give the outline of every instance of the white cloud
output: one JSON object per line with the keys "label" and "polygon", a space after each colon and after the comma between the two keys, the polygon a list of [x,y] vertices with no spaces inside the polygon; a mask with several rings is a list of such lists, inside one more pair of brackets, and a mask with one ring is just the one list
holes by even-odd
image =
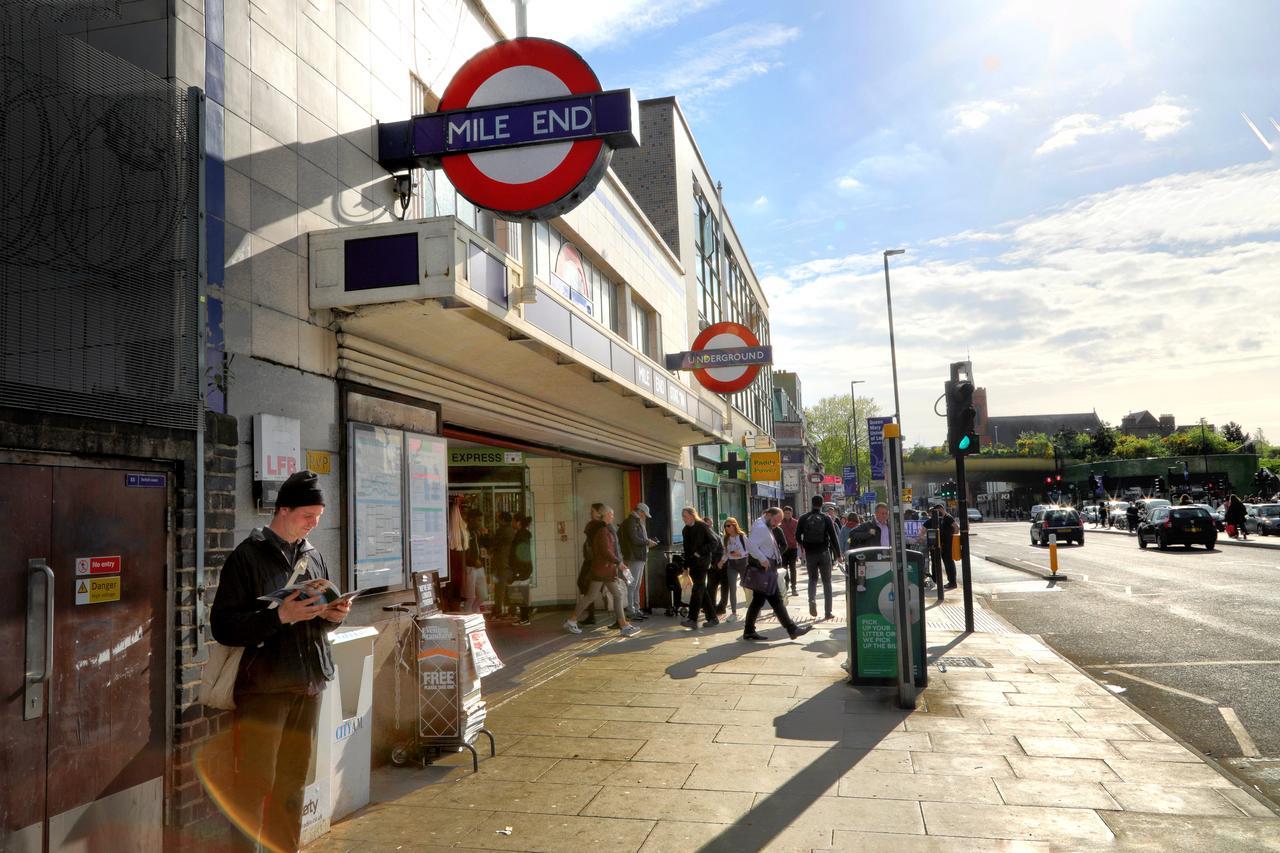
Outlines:
{"label": "white cloud", "polygon": [[967,102],[951,107],[950,112],[955,123],[949,132],[956,133],[977,130],[987,125],[994,116],[1008,113],[1015,109],[1015,105],[1004,101],[992,100],[984,100]]}
{"label": "white cloud", "polygon": [[836,184],[838,189],[846,191],[857,191],[864,188],[862,182],[850,175],[846,175],[837,179]]}
{"label": "white cloud", "polygon": [[769,205],[769,200],[766,195],[762,194],[750,204],[750,210],[758,212],[763,211],[767,209]]}
{"label": "white cloud", "polygon": [[860,160],[847,172],[835,180],[836,189],[846,192],[859,192],[872,186],[891,184],[920,174],[936,168],[941,162],[938,156],[913,142],[884,153],[869,155]]}
{"label": "white cloud", "polygon": [[714,94],[781,67],[781,48],[799,37],[800,29],[772,23],[743,23],[717,32],[681,47],[662,72],[636,85],[644,97],[677,94],[686,110],[696,109],[698,104]]}
{"label": "white cloud", "polygon": [[623,42],[643,32],[668,28],[686,17],[716,4],[720,0],[607,0],[533,0],[529,4],[530,34],[547,36],[585,50]]}
{"label": "white cloud", "polygon": [[1165,96],[1161,96],[1150,106],[1122,114],[1111,119],[1092,113],[1073,114],[1059,119],[1051,128],[1049,137],[1033,152],[1038,156],[1073,146],[1083,137],[1112,134],[1122,130],[1131,130],[1140,133],[1147,142],[1157,141],[1177,133],[1189,124],[1191,112],[1188,108],[1180,106]]}
{"label": "white cloud", "polygon": [[[1280,414],[1267,394],[1259,394],[1280,355],[1280,343],[1272,334],[1242,335],[1241,330],[1255,326],[1247,306],[1267,303],[1274,295],[1280,255],[1280,167],[1269,163],[1174,175],[1081,198],[1064,207],[996,228],[948,235],[912,246],[892,264],[892,279],[899,376],[907,441],[940,442],[946,425],[931,411],[950,362],[972,357],[979,384],[987,387],[995,415],[1094,410],[1113,423],[1134,407],[1175,413],[1181,423],[1203,417],[1280,432]],[[808,404],[846,389],[849,376],[868,379],[867,392],[882,402],[892,401],[882,258],[878,251],[817,259],[785,269],[763,280],[770,301],[772,334],[778,365],[801,372]],[[1062,363],[1067,382],[1043,384],[1043,365]],[[991,258],[968,259],[961,249],[975,244]],[[1177,364],[1177,370],[1155,369],[1161,363]]]}

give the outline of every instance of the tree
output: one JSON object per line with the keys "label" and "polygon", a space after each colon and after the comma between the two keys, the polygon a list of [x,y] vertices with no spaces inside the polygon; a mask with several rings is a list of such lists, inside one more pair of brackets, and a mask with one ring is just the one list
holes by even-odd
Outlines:
{"label": "tree", "polygon": [[1101,459],[1111,458],[1115,451],[1117,440],[1117,434],[1114,429],[1104,422],[1100,428],[1093,435],[1091,441],[1092,458]]}
{"label": "tree", "polygon": [[1238,445],[1244,443],[1248,438],[1241,425],[1234,421],[1230,421],[1222,427],[1222,435],[1226,440],[1234,445]]}
{"label": "tree", "polygon": [[857,430],[858,470],[860,487],[865,488],[871,483],[866,418],[877,415],[880,411],[879,405],[873,398],[857,397],[856,420],[851,426],[851,402],[848,394],[830,396],[819,400],[817,404],[805,410],[807,440],[816,447],[827,475],[839,475],[845,465],[850,464],[853,454],[850,442],[853,428]]}
{"label": "tree", "polygon": [[1023,433],[1017,438],[1015,446],[1018,455],[1037,458],[1053,458],[1053,449],[1051,439],[1044,433]]}

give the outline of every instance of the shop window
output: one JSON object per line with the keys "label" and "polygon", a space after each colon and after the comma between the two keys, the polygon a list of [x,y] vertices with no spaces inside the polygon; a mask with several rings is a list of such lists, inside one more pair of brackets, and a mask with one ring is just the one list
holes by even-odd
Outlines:
{"label": "shop window", "polygon": [[715,213],[705,196],[695,187],[695,225],[696,270],[699,284],[699,318],[706,324],[718,323],[721,318],[719,269],[721,237]]}

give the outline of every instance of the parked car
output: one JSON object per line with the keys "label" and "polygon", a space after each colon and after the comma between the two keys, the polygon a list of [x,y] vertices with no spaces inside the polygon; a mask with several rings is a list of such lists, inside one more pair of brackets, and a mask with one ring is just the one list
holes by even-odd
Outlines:
{"label": "parked car", "polygon": [[1280,535],[1280,503],[1253,505],[1246,517],[1245,522],[1246,532],[1262,535]]}
{"label": "parked car", "polygon": [[1215,549],[1217,533],[1211,514],[1203,507],[1190,505],[1186,506],[1160,506],[1151,508],[1147,519],[1139,524],[1137,534],[1139,546],[1143,549],[1154,543],[1163,551],[1173,544],[1181,544],[1188,548],[1195,544],[1204,544],[1209,551]]}
{"label": "parked car", "polygon": [[1056,535],[1058,542],[1074,541],[1081,546],[1084,544],[1084,524],[1080,514],[1073,509],[1055,507],[1049,507],[1033,515],[1030,532],[1032,545],[1048,546],[1050,535]]}
{"label": "parked car", "polygon": [[967,508],[968,523],[980,523],[984,521],[982,513],[976,508]]}
{"label": "parked car", "polygon": [[1126,530],[1128,526],[1127,513],[1130,503],[1126,501],[1113,501],[1108,504],[1108,515],[1106,523],[1108,527],[1114,527]]}

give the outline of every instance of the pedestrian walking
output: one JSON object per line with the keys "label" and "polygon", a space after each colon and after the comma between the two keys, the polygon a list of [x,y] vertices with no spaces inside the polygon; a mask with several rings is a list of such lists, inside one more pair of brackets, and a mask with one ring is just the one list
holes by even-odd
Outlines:
{"label": "pedestrian walking", "polygon": [[582,561],[577,579],[577,585],[579,597],[576,607],[582,605],[585,600],[587,605],[586,618],[580,620],[581,625],[592,625],[596,624],[595,615],[595,596],[588,597],[587,593],[590,587],[593,537],[601,524],[601,514],[604,504],[600,503],[594,503],[589,507],[590,517],[583,531]]}
{"label": "pedestrian walking", "polygon": [[235,849],[297,851],[300,839],[303,791],[313,752],[323,687],[335,674],[327,633],[349,615],[350,600],[327,604],[323,595],[305,596],[299,589],[277,605],[259,599],[293,582],[331,579],[324,559],[306,537],[316,527],[326,507],[316,474],[305,470],[291,475],[280,488],[270,524],[252,531],[228,557],[222,569],[212,611],[212,634],[220,644],[245,648],[234,688],[235,709],[233,718],[236,770],[232,800],[236,803],[239,833],[234,841]]}
{"label": "pedestrian walking", "polygon": [[688,619],[681,624],[696,630],[699,612],[705,613],[707,626],[719,624],[706,589],[708,569],[712,565],[718,543],[718,537],[706,521],[700,517],[694,507],[687,506],[682,509],[682,517],[685,523],[682,533],[685,567],[690,576],[692,583],[688,608]]}
{"label": "pedestrian walking", "polygon": [[628,595],[627,613],[632,619],[642,620],[647,618],[639,608],[639,593],[642,580],[645,576],[649,549],[658,544],[657,540],[650,538],[647,532],[647,521],[651,512],[647,504],[638,502],[619,530],[619,537],[626,566],[630,577],[627,581]]}
{"label": "pedestrian walking", "polygon": [[809,616],[817,618],[816,590],[820,578],[823,588],[825,609],[824,618],[833,619],[831,574],[832,570],[832,555],[839,552],[840,547],[835,527],[830,517],[822,511],[823,498],[816,494],[811,500],[811,511],[800,517],[797,528],[797,539],[804,552],[808,579]]}
{"label": "pedestrian walking", "polygon": [[514,519],[514,534],[510,545],[509,570],[512,585],[522,585],[521,597],[522,603],[517,606],[518,625],[531,625],[530,592],[528,582],[531,577],[533,568],[532,519],[529,515]]}
{"label": "pedestrian walking", "polygon": [[621,577],[621,570],[623,566],[616,527],[613,526],[614,512],[612,507],[601,505],[599,525],[595,527],[591,543],[590,578],[587,595],[579,603],[573,615],[563,626],[572,634],[582,633],[578,621],[587,608],[587,602],[592,600],[603,590],[607,590],[616,619],[616,625],[624,638],[638,633],[640,629],[629,622],[625,613],[626,592]]}
{"label": "pedestrian walking", "polygon": [[490,563],[495,587],[493,617],[501,619],[508,617],[508,587],[512,580],[510,565],[511,545],[518,527],[510,512],[502,511],[497,516],[497,527],[491,538],[490,551]]}
{"label": "pedestrian walking", "polygon": [[1139,519],[1139,511],[1136,502],[1131,502],[1126,510],[1126,520],[1129,533],[1136,533]]}
{"label": "pedestrian walking", "polygon": [[786,548],[782,550],[782,558],[787,570],[791,596],[797,593],[797,562],[799,547],[797,536],[798,521],[795,516],[794,507],[784,506],[782,523],[776,526],[781,532],[786,544]]}
{"label": "pedestrian walking", "polygon": [[724,583],[717,609],[718,614],[725,613],[725,598],[727,594],[730,611],[727,621],[736,621],[738,608],[737,589],[740,577],[747,564],[747,539],[735,517],[728,517],[725,522],[722,534],[723,555],[720,562],[724,573]]}
{"label": "pedestrian walking", "polygon": [[1228,534],[1235,538],[1243,540],[1247,539],[1247,531],[1245,525],[1245,521],[1247,517],[1247,510],[1238,495],[1233,493],[1229,497],[1224,515],[1224,519]]}
{"label": "pedestrian walking", "polygon": [[481,612],[481,605],[487,598],[487,579],[484,564],[483,554],[489,539],[483,520],[483,515],[480,510],[474,509],[466,513],[467,548],[464,557],[465,574],[463,586],[464,603],[463,612],[472,614]]}
{"label": "pedestrian walking", "polygon": [[751,589],[752,597],[748,606],[742,639],[748,641],[767,641],[768,637],[756,631],[756,621],[764,604],[768,603],[774,612],[780,624],[793,640],[811,631],[811,625],[797,625],[790,617],[783,601],[778,578],[778,571],[783,565],[781,553],[772,532],[783,521],[783,512],[774,507],[765,510],[753,524],[747,543],[748,557],[743,586]]}
{"label": "pedestrian walking", "polygon": [[852,547],[849,543],[851,533],[859,525],[859,518],[856,512],[849,512],[845,517],[842,524],[837,531],[837,536],[840,544],[840,548],[837,558],[837,562],[842,562],[845,554],[850,547]]}
{"label": "pedestrian walking", "polygon": [[850,535],[850,542],[853,547],[878,546],[889,547],[889,511],[886,503],[880,502],[875,505],[873,517],[857,527]]}

